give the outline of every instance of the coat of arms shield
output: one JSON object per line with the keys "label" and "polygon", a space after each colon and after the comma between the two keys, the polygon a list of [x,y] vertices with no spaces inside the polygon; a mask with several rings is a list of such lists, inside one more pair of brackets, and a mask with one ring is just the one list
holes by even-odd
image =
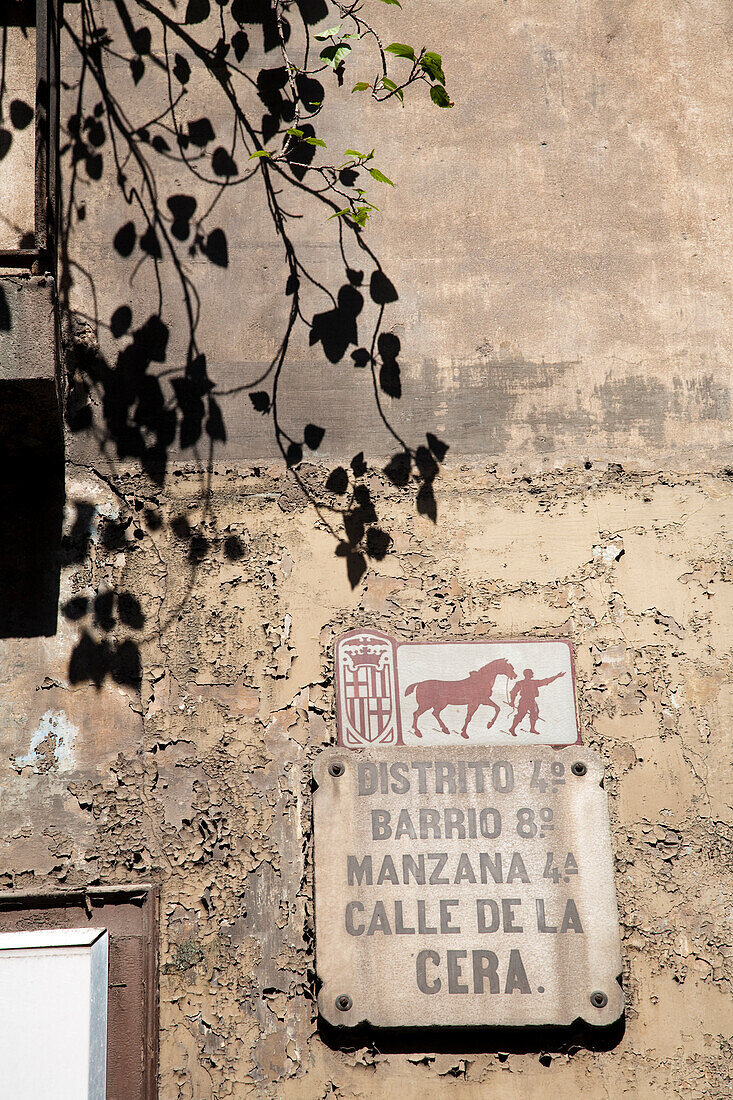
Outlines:
{"label": "coat of arms shield", "polygon": [[336,642],[336,677],[338,744],[355,749],[378,745],[444,744],[444,737],[481,744],[535,743],[556,746],[582,744],[576,707],[572,645],[568,639],[533,638],[505,639],[395,639],[373,628],[358,628],[344,634]]}
{"label": "coat of arms shield", "polygon": [[341,743],[351,748],[377,744],[402,745],[399,727],[397,705],[398,697],[394,641],[388,636],[373,630],[353,630],[343,635],[338,641],[336,649],[337,689],[337,703]]}

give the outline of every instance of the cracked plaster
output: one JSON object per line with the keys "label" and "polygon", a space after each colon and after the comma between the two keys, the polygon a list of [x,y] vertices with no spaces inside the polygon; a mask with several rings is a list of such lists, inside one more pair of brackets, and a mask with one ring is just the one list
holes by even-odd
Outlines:
{"label": "cracked plaster", "polygon": [[[435,528],[373,474],[397,546],[352,593],[327,533],[305,504],[281,510],[284,472],[215,470],[207,509],[201,506],[198,478],[181,471],[159,492],[134,474],[121,474],[110,484],[89,474],[68,480],[68,499],[94,500],[101,517],[90,536],[89,555],[63,570],[61,603],[106,589],[134,593],[145,620],[136,627],[116,621],[108,637],[134,640],[142,655],[140,689],[105,679],[100,688],[68,682],[69,655],[86,623],[61,618],[58,637],[2,644],[0,714],[2,718],[3,886],[24,889],[153,878],[161,883],[161,1098],[171,1100],[246,1097],[404,1096],[519,1097],[541,1088],[550,1095],[727,1096],[730,1088],[733,962],[729,931],[733,914],[731,720],[733,506],[729,477],[624,473],[617,467],[567,468],[532,478],[466,465],[447,471],[440,484],[441,518]],[[384,1055],[364,1047],[348,1053],[331,1050],[317,1034],[314,1015],[309,766],[315,752],[335,739],[332,646],[339,632],[366,623],[400,636],[568,635],[575,642],[581,722],[585,741],[602,752],[608,774],[628,1001],[626,1035],[610,1053]],[[36,730],[49,709],[76,727],[73,762],[46,756],[43,768],[18,767],[17,730]],[[170,524],[182,513],[209,547],[195,562]],[[104,548],[104,523],[128,523],[123,542]],[[232,563],[221,548],[234,533],[245,553]]]}

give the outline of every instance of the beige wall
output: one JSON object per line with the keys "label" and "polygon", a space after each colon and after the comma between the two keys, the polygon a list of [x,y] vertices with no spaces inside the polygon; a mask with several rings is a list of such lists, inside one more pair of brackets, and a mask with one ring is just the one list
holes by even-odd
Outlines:
{"label": "beige wall", "polygon": [[[661,4],[636,0],[611,5],[593,0],[472,0],[405,3],[403,10],[374,2],[370,5],[385,37],[441,49],[455,108],[439,111],[420,88],[400,106],[369,104],[325,74],[326,107],[316,125],[328,145],[322,163],[346,147],[377,147],[376,163],[396,182],[395,190],[367,180],[369,194],[382,208],[366,237],[400,297],[386,308],[383,325],[401,340],[403,400],[383,399],[395,425],[417,443],[427,429],[446,439],[455,454],[510,458],[534,466],[583,457],[691,467],[731,461],[731,307],[730,127],[733,93],[730,9],[725,0]],[[208,224],[224,226],[229,242],[229,269],[183,255],[202,304],[199,334],[211,378],[222,392],[255,380],[269,364],[283,335],[290,303],[283,247],[275,234],[259,175],[222,195]],[[107,143],[101,179],[89,181],[82,165],[74,195],[86,208],[69,245],[76,261],[70,304],[101,323],[98,338],[110,363],[121,346],[105,329],[115,308],[129,304],[136,328],[155,307],[158,291],[150,262],[134,273],[140,251],[123,260],[110,247],[117,228],[140,215],[120,200]],[[281,388],[284,427],[295,430],[311,419],[327,429],[321,454],[387,453],[393,444],[375,413],[369,377],[353,369],[349,353],[335,366],[296,328]],[[282,205],[303,219],[287,221],[294,247],[312,276],[334,293],[346,281],[330,213],[286,186]],[[222,400],[229,440],[218,457],[233,460],[275,455],[269,423],[253,413],[245,391]],[[136,126],[166,105],[164,78],[150,61],[137,88],[125,62],[112,63],[108,80]],[[179,109],[181,125],[205,115],[221,141],[230,142],[231,112],[210,75],[192,81]],[[163,209],[170,193],[192,193],[202,210],[216,192],[148,148]],[[167,317],[176,318],[165,367],[181,369],[187,328],[171,262],[161,266]],[[263,52],[261,27],[250,25],[247,72],[279,65],[276,51]],[[305,284],[303,306],[307,318],[332,307],[325,294]],[[378,313],[366,292],[358,339],[367,344]],[[347,237],[347,258],[369,280],[373,264]],[[257,125],[266,108],[251,90],[240,89],[242,104]],[[109,4],[103,18],[115,41],[126,39]],[[64,97],[63,118],[76,108],[75,90]],[[78,67],[73,48],[65,49],[66,72]],[[354,61],[353,79],[372,72]],[[213,33],[205,23],[196,33],[207,42]],[[162,36],[155,32],[152,42],[162,57]],[[248,162],[240,146],[235,158],[242,169]],[[96,98],[93,85],[86,90],[90,111]]]}
{"label": "beige wall", "polygon": [[0,248],[32,247],[32,235],[34,231],[35,203],[34,171],[35,143],[36,36],[34,27],[11,24],[4,28],[2,59],[0,65],[2,72],[3,94],[0,100]]}
{"label": "beige wall", "polygon": [[[6,643],[2,686],[3,884],[20,888],[154,878],[162,883],[161,1095],[168,1100],[254,1095],[281,1097],[427,1095],[516,1096],[542,1089],[553,1095],[725,1096],[729,1088],[732,1012],[730,831],[733,824],[730,775],[731,487],[727,477],[624,476],[611,469],[569,469],[525,483],[476,466],[448,472],[440,493],[447,513],[435,528],[386,487],[385,523],[399,533],[395,551],[352,593],[329,538],[277,470],[216,472],[208,514],[202,514],[199,480],[191,474],[173,478],[164,499],[137,477],[120,478],[115,492],[93,475],[72,470],[68,485],[71,521],[78,501],[92,503],[101,517],[86,560],[64,571],[64,601],[109,589],[136,594],[146,620],[95,632],[91,615],[63,623],[56,640]],[[570,636],[576,648],[583,737],[604,756],[610,794],[628,1004],[626,1036],[612,1052],[557,1055],[547,1069],[535,1054],[406,1057],[335,1053],[316,1035],[313,1003],[309,764],[315,753],[335,736],[331,645],[339,631],[367,622],[404,637],[542,635]],[[69,686],[69,659],[83,627],[113,643],[133,639],[145,669],[140,693],[113,684]],[[182,514],[209,546],[198,566],[189,563],[190,541],[173,535],[170,522]],[[115,552],[102,550],[106,526],[117,517],[130,525]],[[226,558],[225,541],[237,537],[245,555],[235,563]]]}
{"label": "beige wall", "polygon": [[[413,445],[433,430],[452,446],[436,486],[437,523],[416,512],[414,491],[390,487],[375,459],[395,449],[378,421],[367,381],[345,361],[333,366],[302,336],[295,341],[283,408],[290,425],[312,420],[328,428],[322,452],[330,464],[364,448],[370,467],[366,479],[394,548],[352,591],[333,535],[274,456],[268,419],[253,415],[246,393],[221,399],[229,440],[215,448],[210,474],[198,451],[175,451],[162,485],[117,459],[98,390],[92,394],[93,427],[67,437],[67,508],[58,635],[0,641],[0,887],[21,889],[152,880],[161,883],[161,1097],[165,1100],[271,1098],[557,1096],[724,1097],[730,1094],[733,1021],[731,720],[733,716],[733,509],[730,455],[730,13],[725,2],[683,3],[416,2],[378,12],[390,37],[441,48],[456,106],[451,113],[411,105],[370,123],[349,97],[340,132],[332,115],[328,143],[358,143],[377,124],[381,167],[398,182],[369,238],[399,292],[383,323],[401,338],[404,398],[386,405]],[[583,739],[601,753],[607,768],[628,1003],[625,1036],[611,1051],[383,1055],[369,1048],[335,1051],[318,1034],[314,1009],[309,767],[319,748],[335,740],[332,643],[340,632],[363,623],[406,637],[561,636],[574,641]],[[276,348],[285,315],[281,256],[254,178],[247,197],[224,196],[220,216],[230,240],[230,268],[191,261],[202,300],[201,336],[212,379],[221,390],[254,377]],[[114,368],[120,347],[105,327],[117,306],[128,303],[139,326],[157,301],[152,271],[116,257],[110,239],[126,217],[106,162],[101,182],[78,184],[87,213],[70,238],[76,332]],[[318,210],[292,228],[312,270],[336,289],[343,277],[328,226]],[[169,264],[161,267],[171,334],[163,370],[182,368],[186,329]],[[142,83],[125,101],[130,112],[147,110],[161,77],[150,63]],[[214,109],[209,91],[195,88],[189,118]],[[307,466],[304,483],[319,494],[327,469]],[[184,186],[163,166],[161,189]],[[68,42],[64,71],[76,71]]]}

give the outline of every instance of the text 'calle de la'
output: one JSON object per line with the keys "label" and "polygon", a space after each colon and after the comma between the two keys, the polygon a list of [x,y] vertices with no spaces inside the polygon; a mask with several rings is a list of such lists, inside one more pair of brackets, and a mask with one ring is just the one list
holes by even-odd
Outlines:
{"label": "text 'calle de la'", "polygon": [[575,975],[608,942],[613,950],[599,971],[609,988],[616,978],[613,946],[618,937],[610,850],[602,831],[605,800],[595,762],[589,772],[587,750],[537,748],[502,754],[500,748],[453,750],[415,749],[381,760],[373,753],[326,753],[316,772],[319,786],[315,796],[317,969],[324,984],[318,1001],[330,1021],[342,1024],[329,1002],[331,996],[351,1005],[348,1015],[388,1026],[402,1018],[414,1023],[440,1023],[440,1013],[475,1023],[482,1004],[491,1020],[524,1021],[529,1003],[540,1022],[551,1022],[567,1013],[563,971]]}

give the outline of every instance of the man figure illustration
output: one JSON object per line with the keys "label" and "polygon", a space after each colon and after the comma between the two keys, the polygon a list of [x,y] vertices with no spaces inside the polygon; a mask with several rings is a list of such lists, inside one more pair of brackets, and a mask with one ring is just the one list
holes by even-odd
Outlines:
{"label": "man figure illustration", "polygon": [[533,669],[524,669],[524,679],[516,681],[510,692],[510,701],[512,706],[516,708],[515,716],[509,732],[513,736],[517,737],[516,728],[528,713],[530,717],[530,732],[537,734],[536,723],[539,717],[538,698],[539,688],[550,684],[566,673],[560,672],[548,678],[534,680]]}

